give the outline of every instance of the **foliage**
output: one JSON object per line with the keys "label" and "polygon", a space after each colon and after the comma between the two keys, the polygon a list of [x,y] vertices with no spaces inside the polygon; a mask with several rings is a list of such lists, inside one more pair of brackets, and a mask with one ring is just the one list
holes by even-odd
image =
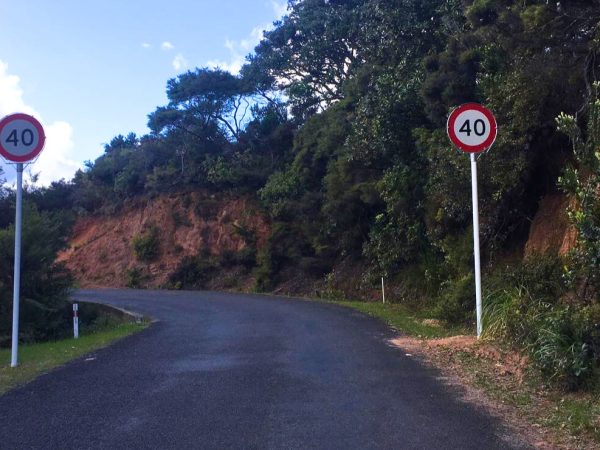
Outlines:
{"label": "foliage", "polygon": [[436,311],[436,316],[448,324],[459,325],[468,325],[473,324],[475,300],[474,296],[475,292],[474,276],[470,273],[455,280],[449,280],[444,283],[441,288],[441,293],[438,300]]}
{"label": "foliage", "polygon": [[600,292],[600,200],[598,196],[598,189],[600,185],[600,99],[599,95],[600,83],[594,83],[594,96],[589,105],[585,134],[578,124],[574,116],[562,113],[556,119],[558,129],[568,136],[572,143],[577,167],[572,165],[566,169],[559,181],[562,188],[576,200],[576,204],[569,209],[569,218],[577,231],[577,244],[571,253],[569,275],[580,296],[588,301],[590,297],[595,298]]}
{"label": "foliage", "polygon": [[151,262],[158,257],[160,250],[160,245],[159,230],[156,226],[152,226],[142,234],[134,236],[132,240],[132,247],[136,257],[141,261],[146,263]]}
{"label": "foliage", "polygon": [[280,22],[276,22],[275,30],[265,32],[264,37],[255,50],[255,54],[249,57],[250,64],[245,68],[246,73],[258,79],[261,83],[286,91],[294,116],[304,119],[343,98],[342,87],[360,61],[358,42],[361,28],[360,13],[364,0],[353,0],[325,2],[321,0],[290,1],[290,11]]}
{"label": "foliage", "polygon": [[278,279],[278,275],[287,267],[293,265],[303,257],[311,255],[311,248],[308,242],[298,238],[298,231],[292,225],[280,222],[273,224],[272,232],[267,241],[265,248],[259,251],[257,257],[257,267],[254,273],[256,279],[255,288],[259,291],[266,291],[271,289],[276,283]]}
{"label": "foliage", "polygon": [[[65,225],[53,213],[39,211],[31,202],[25,202],[23,212],[21,267],[21,280],[20,339],[27,342],[60,337],[68,332],[70,324],[70,309],[66,299],[73,280],[63,264],[55,263],[56,254],[65,246]],[[0,263],[3,269],[0,275],[0,345],[8,345],[11,331],[13,276],[14,266],[14,223],[0,230]]]}
{"label": "foliage", "polygon": [[184,288],[188,289],[193,288],[198,289],[203,288],[206,282],[209,278],[216,270],[216,264],[209,255],[202,253],[195,256],[185,256],[173,273],[169,277],[169,284],[176,289]]}
{"label": "foliage", "polygon": [[132,288],[138,288],[141,286],[142,278],[143,278],[141,270],[136,267],[132,267],[134,268],[127,269],[125,274],[126,276],[126,283],[127,287]]}
{"label": "foliage", "polygon": [[600,334],[599,330],[600,310],[597,305],[577,307],[564,300],[567,287],[562,274],[562,264],[560,260],[546,257],[527,260],[520,266],[499,272],[489,286],[488,294],[484,300],[484,337],[501,338],[528,351],[532,359],[548,380],[570,389],[588,387],[593,384],[600,364]]}

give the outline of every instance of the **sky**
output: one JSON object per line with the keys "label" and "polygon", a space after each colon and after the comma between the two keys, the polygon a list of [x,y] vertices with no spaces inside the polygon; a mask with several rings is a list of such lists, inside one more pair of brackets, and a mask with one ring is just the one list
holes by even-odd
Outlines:
{"label": "sky", "polygon": [[[94,160],[103,153],[103,146],[115,136],[132,132],[141,135],[148,133],[147,115],[167,102],[165,91],[167,81],[181,73],[199,67],[220,67],[236,73],[262,36],[262,31],[286,13],[285,0],[62,0],[0,0],[0,118],[11,113],[22,112],[33,115],[42,122],[47,138],[45,148],[36,162],[26,170],[39,175],[39,184],[46,185],[53,181],[63,179],[70,180],[86,160]],[[13,167],[2,164],[9,182],[15,178]]]}

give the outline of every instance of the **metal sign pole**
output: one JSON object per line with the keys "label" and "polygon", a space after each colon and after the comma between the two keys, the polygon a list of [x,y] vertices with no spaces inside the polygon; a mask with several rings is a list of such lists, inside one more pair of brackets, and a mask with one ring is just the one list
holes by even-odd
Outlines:
{"label": "metal sign pole", "polygon": [[44,146],[46,138],[42,124],[35,118],[29,115],[21,113],[15,113],[0,119],[0,156],[11,163],[16,163],[17,178],[15,234],[13,306],[12,350],[11,355],[11,367],[17,367],[18,361],[19,315],[21,260],[22,209],[22,183],[24,163],[28,163],[34,160],[40,153]]}
{"label": "metal sign pole", "polygon": [[480,257],[478,195],[476,154],[490,149],[496,138],[498,130],[496,120],[492,112],[482,105],[474,103],[466,103],[454,109],[448,117],[447,130],[449,138],[461,151],[470,153],[472,181],[473,225],[475,279],[476,295],[477,337],[480,338],[482,333],[482,305],[481,270]]}
{"label": "metal sign pole", "polygon": [[14,277],[13,300],[13,316],[12,339],[11,367],[16,367],[18,363],[18,349],[19,327],[19,311],[20,289],[21,249],[22,217],[22,185],[23,163],[17,163],[17,181],[16,204],[15,233]]}
{"label": "metal sign pole", "polygon": [[476,304],[477,326],[477,337],[480,338],[482,331],[482,301],[480,255],[479,228],[478,194],[477,171],[477,166],[474,152],[470,156],[471,162],[472,184],[473,221],[474,256],[474,261],[476,292]]}

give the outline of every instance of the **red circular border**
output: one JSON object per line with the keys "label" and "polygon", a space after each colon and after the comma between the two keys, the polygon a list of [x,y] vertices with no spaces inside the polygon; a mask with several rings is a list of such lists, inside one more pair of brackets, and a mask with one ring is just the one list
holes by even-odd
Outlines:
{"label": "red circular border", "polygon": [[35,127],[38,132],[39,137],[38,144],[32,151],[25,155],[17,156],[10,154],[3,146],[0,141],[0,155],[9,161],[20,163],[29,162],[39,155],[45,144],[46,137],[44,133],[44,130],[40,122],[32,116],[22,113],[17,113],[4,117],[0,122],[0,131],[11,122],[15,120],[23,120],[27,121]]}
{"label": "red circular border", "polygon": [[[447,125],[447,132],[450,139],[461,151],[468,153],[479,153],[484,151],[492,146],[497,136],[497,124],[494,116],[490,110],[480,104],[474,103],[466,103],[454,109],[448,118]],[[454,125],[459,115],[468,110],[475,110],[484,114],[489,121],[491,128],[490,134],[484,142],[476,146],[468,145],[462,142],[454,132]]]}

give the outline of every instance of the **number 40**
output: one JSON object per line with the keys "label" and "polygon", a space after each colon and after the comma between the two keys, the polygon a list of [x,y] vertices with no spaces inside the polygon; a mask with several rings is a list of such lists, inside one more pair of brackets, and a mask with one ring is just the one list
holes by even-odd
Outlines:
{"label": "number 40", "polygon": [[471,127],[471,120],[466,120],[461,127],[459,131],[468,135],[466,136],[471,136],[471,132],[474,132],[478,136],[483,136],[486,132],[486,123],[481,119],[476,119],[473,124],[473,130]]}
{"label": "number 40", "polygon": [[[21,131],[20,141],[26,146],[31,146],[34,141],[34,132],[30,129],[25,129]],[[18,131],[15,129],[11,131],[6,140],[7,143],[12,143],[16,148],[19,143]]]}

